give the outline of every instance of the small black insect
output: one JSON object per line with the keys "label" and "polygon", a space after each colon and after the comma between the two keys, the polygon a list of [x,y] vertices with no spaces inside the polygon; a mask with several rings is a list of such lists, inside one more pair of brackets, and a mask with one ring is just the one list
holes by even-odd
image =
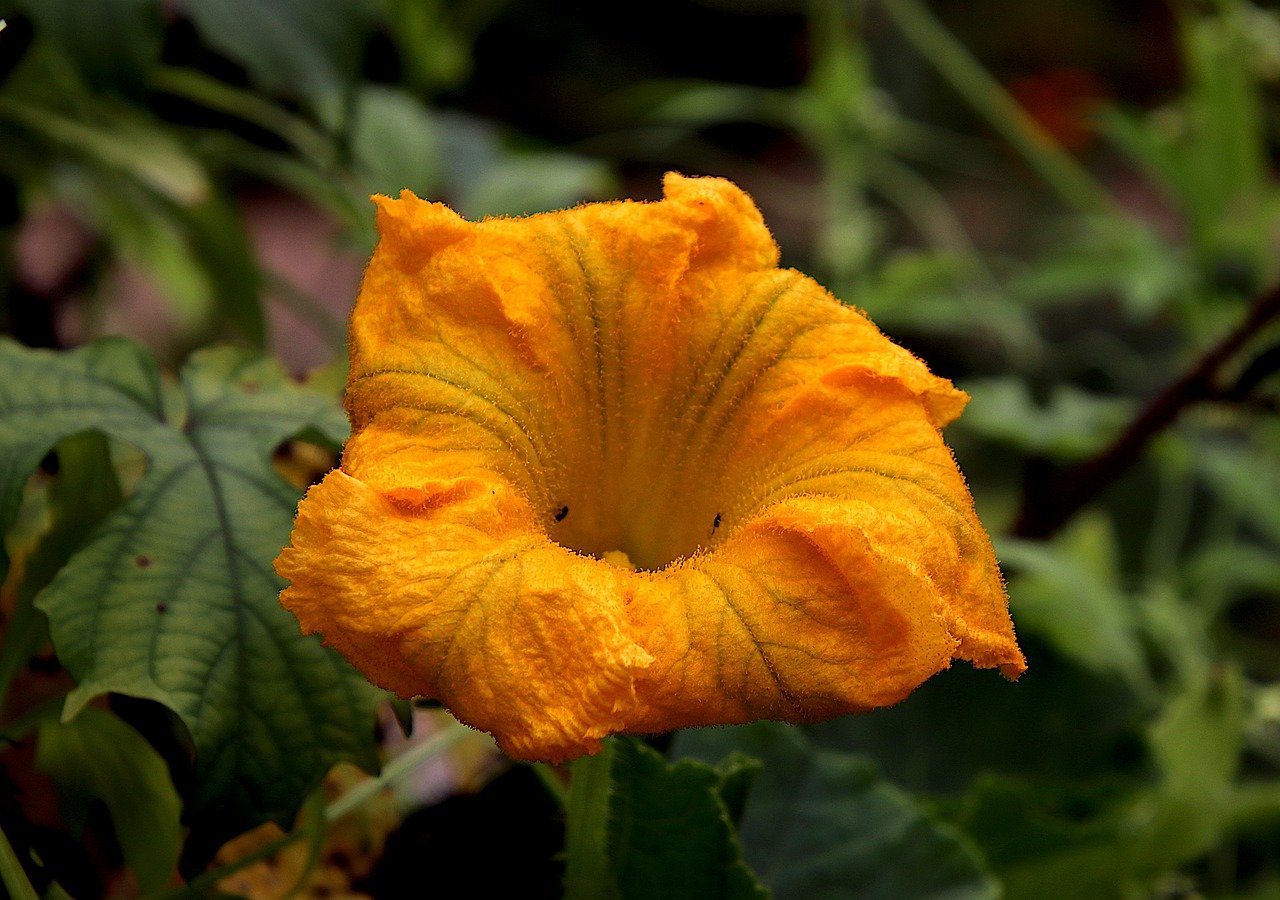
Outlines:
{"label": "small black insect", "polygon": [[556,522],[561,522],[566,518],[569,512],[568,506],[562,506],[555,514],[554,518]]}
{"label": "small black insect", "polygon": [[714,518],[713,523],[712,530],[714,531],[719,528],[722,522],[722,513],[717,513]]}

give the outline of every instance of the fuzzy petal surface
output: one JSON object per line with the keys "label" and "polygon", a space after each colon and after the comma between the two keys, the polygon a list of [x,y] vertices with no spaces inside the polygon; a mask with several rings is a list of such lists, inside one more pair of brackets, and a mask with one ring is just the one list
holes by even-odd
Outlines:
{"label": "fuzzy petal surface", "polygon": [[341,462],[302,502],[291,545],[276,563],[290,585],[281,598],[307,631],[320,633],[376,682],[399,693],[439,698],[463,721],[494,734],[509,755],[559,761],[595,751],[604,735],[768,718],[806,721],[891,705],[957,658],[1016,677],[1023,668],[994,554],[940,430],[961,412],[968,398],[811,279],[777,266],[778,251],[750,197],[725,180],[672,175],[660,203],[609,202],[526,218],[466,222],[445,207],[413,197],[377,198],[381,241],[367,270],[351,324],[351,368],[345,402],[354,428]]}

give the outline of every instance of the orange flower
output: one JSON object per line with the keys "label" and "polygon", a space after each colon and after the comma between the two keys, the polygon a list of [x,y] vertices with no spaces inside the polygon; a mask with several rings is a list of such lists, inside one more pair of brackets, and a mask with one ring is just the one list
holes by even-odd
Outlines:
{"label": "orange flower", "polygon": [[492,733],[511,757],[559,761],[595,751],[604,735],[771,718],[808,721],[894,704],[957,657],[1016,677],[1023,669],[993,552],[939,429],[958,415],[968,398],[801,273],[777,268],[778,251],[750,198],[726,180],[671,176],[662,202],[593,204],[546,215],[468,223],[446,208],[403,192],[400,199],[377,198],[381,242],[368,267],[351,326],[351,366],[345,401],[354,429],[341,463],[302,502],[290,546],[275,564],[291,585],[281,596],[307,632],[319,632],[377,683],[400,694],[438,697],[464,722]]}

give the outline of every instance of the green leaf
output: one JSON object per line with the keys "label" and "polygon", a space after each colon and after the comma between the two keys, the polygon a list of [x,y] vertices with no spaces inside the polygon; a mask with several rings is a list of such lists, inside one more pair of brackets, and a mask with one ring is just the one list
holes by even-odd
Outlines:
{"label": "green leaf", "polygon": [[0,829],[0,882],[13,900],[36,900],[39,896],[32,885],[22,865],[21,861],[4,832]]}
{"label": "green leaf", "polygon": [[105,84],[136,87],[143,84],[150,69],[159,61],[162,38],[160,0],[100,0],[87,4],[73,0],[25,0],[22,4],[34,21],[38,33],[51,38],[76,65],[89,83],[99,86]]}
{"label": "green leaf", "polygon": [[989,898],[998,896],[998,888],[959,833],[931,819],[909,795],[886,782],[866,757],[814,748],[799,731],[776,723],[758,723],[749,726],[681,732],[672,752],[712,762],[736,751],[761,760],[765,764],[746,802],[740,833],[746,860],[778,898],[887,898],[943,896],[955,898]]}
{"label": "green leaf", "polygon": [[28,350],[6,341],[0,348],[0,525],[11,520],[25,478],[52,444],[65,435],[95,429],[140,448],[149,458],[148,472],[122,507],[106,520],[36,601],[49,617],[55,648],[79,685],[68,698],[63,718],[72,719],[93,697],[112,691],[157,701],[175,712],[188,729],[197,751],[196,776],[187,804],[192,815],[236,819],[243,825],[269,816],[285,823],[335,760],[352,759],[369,769],[376,766],[372,737],[379,692],[315,638],[301,636],[296,622],[276,601],[281,582],[270,566],[289,534],[298,494],[273,470],[269,455],[284,439],[313,427],[338,442],[346,423],[332,399],[289,383],[276,363],[231,348],[202,352],[188,362],[176,387],[161,384],[153,361],[132,343],[110,338],[65,355]]}
{"label": "green leaf", "polygon": [[612,182],[608,167],[603,163],[565,153],[542,152],[509,156],[486,172],[480,181],[471,187],[457,205],[473,218],[488,215],[523,215],[563,208],[607,194]]}
{"label": "green leaf", "polygon": [[46,141],[59,153],[69,151],[97,164],[128,175],[178,205],[195,205],[209,197],[213,189],[206,172],[164,126],[122,103],[97,102],[91,116],[68,114],[58,110],[6,97],[0,97],[0,118],[7,119]]}
{"label": "green leaf", "polygon": [[1250,527],[1260,533],[1272,546],[1280,544],[1280,506],[1272,499],[1280,495],[1280,469],[1275,464],[1276,455],[1280,450],[1280,425],[1273,423],[1261,423],[1235,440],[1217,438],[1198,441],[1196,445],[1195,465],[1212,489],[1225,502],[1249,517]]}
{"label": "green leaf", "polygon": [[1100,117],[1100,125],[1113,142],[1146,169],[1151,179],[1177,203],[1185,220],[1187,236],[1204,267],[1243,270],[1245,294],[1254,289],[1269,262],[1266,207],[1275,195],[1267,179],[1267,141],[1261,88],[1254,64],[1250,31],[1257,30],[1243,3],[1219,3],[1211,14],[1199,14],[1188,9],[1179,19],[1186,88],[1178,102],[1141,118],[1113,110]]}
{"label": "green leaf", "polygon": [[960,423],[963,428],[987,438],[997,440],[1030,454],[1047,455],[1061,460],[1081,459],[1099,450],[1131,417],[1133,404],[1126,399],[1093,395],[1068,385],[1056,385],[1045,404],[1037,403],[1024,382],[1012,377],[964,381],[963,387],[971,395],[971,403]]}
{"label": "green leaf", "polygon": [[1187,147],[1188,187],[1196,192],[1189,200],[1213,221],[1239,204],[1255,203],[1266,180],[1265,133],[1260,90],[1252,68],[1247,39],[1242,30],[1243,23],[1231,8],[1238,4],[1225,4],[1217,15],[1184,18],[1183,52],[1189,68],[1189,90],[1186,102],[1193,139]]}
{"label": "green leaf", "polygon": [[779,107],[776,92],[752,86],[706,81],[672,79],[646,81],[622,90],[611,99],[618,108],[644,121],[667,124],[677,124],[704,127],[727,122],[760,122],[778,118],[769,114]]}
{"label": "green leaf", "polygon": [[453,207],[467,218],[476,219],[489,215],[524,215],[562,208],[612,193],[614,187],[611,171],[605,163],[568,153],[550,151],[512,150],[505,146],[502,134],[493,124],[471,116],[456,114],[436,114],[434,118],[439,135],[446,193],[450,195]]}
{"label": "green leaf", "polygon": [[972,336],[976,324],[980,323],[983,336],[996,338],[1011,352],[1033,352],[1040,341],[1024,304],[1014,302],[1005,292],[993,291],[989,282],[978,276],[972,257],[948,251],[908,251],[897,252],[880,265],[870,280],[854,279],[837,292],[842,299],[865,310],[878,323],[887,328],[925,334],[961,334]]}
{"label": "green leaf", "polygon": [[266,325],[259,297],[261,277],[241,219],[231,203],[213,194],[195,204],[183,207],[129,180],[95,177],[91,169],[61,173],[53,182],[58,193],[73,205],[86,208],[95,224],[125,259],[148,273],[162,290],[184,335],[206,335],[213,325],[228,323],[255,347],[265,342]]}
{"label": "green leaf", "polygon": [[352,82],[358,68],[369,19],[366,3],[347,0],[282,0],[180,0],[181,10],[191,19],[206,42],[246,68],[254,82],[263,89],[294,98],[320,100],[337,93]]}
{"label": "green leaf", "polygon": [[1138,696],[1151,696],[1155,687],[1142,646],[1135,601],[1122,591],[1115,538],[1109,519],[1102,514],[1082,515],[1050,544],[1012,539],[998,540],[998,554],[1002,563],[1013,568],[1009,583],[1010,607],[1021,633],[1036,633],[1063,655],[1099,675],[1119,678]]}
{"label": "green leaf", "polygon": [[[1189,809],[1188,821],[1176,830],[1183,840],[1189,840],[1225,814],[1241,763],[1245,727],[1244,678],[1238,670],[1225,668],[1185,685],[1166,707],[1149,732],[1153,756],[1163,775],[1163,789],[1171,801]],[[1205,848],[1212,846],[1212,838],[1201,834]]]}
{"label": "green leaf", "polygon": [[[144,895],[163,889],[171,879],[181,846],[180,810],[181,805],[164,760],[137,731],[106,710],[90,707],[70,722],[44,721],[40,725],[35,765],[56,782],[62,803],[87,809],[88,801],[98,799],[106,805],[127,866],[134,872]],[[65,804],[62,815],[70,824],[79,816],[68,816]]]}
{"label": "green leaf", "polygon": [[989,777],[978,781],[954,819],[985,848],[989,862],[1002,881],[1008,900],[1034,900],[1045,897],[1084,898],[1118,898],[1150,895],[1150,871],[1143,877],[1135,869],[1143,868],[1131,857],[1144,837],[1144,825],[1134,812],[1148,796],[1141,793],[1131,795],[1095,789],[1091,792],[1077,784],[1068,789],[1053,789],[1019,780]]}
{"label": "green leaf", "polygon": [[1119,678],[1099,676],[1053,649],[1035,634],[1020,634],[1020,642],[1028,661],[1028,670],[1015,684],[993,676],[989,672],[958,664],[934,676],[898,706],[855,716],[847,716],[805,727],[806,733],[821,747],[870,755],[892,781],[914,791],[945,794],[962,793],[977,776],[990,772],[1029,776],[1050,772],[1065,778],[1088,778],[1100,775],[1131,777],[1140,774],[1143,762],[1140,732],[1149,709]]}
{"label": "green leaf", "polygon": [[[320,166],[331,161],[334,148],[330,139],[305,118],[251,90],[234,87],[195,68],[161,67],[153,75],[151,81],[153,89],[179,97],[186,101],[251,123],[288,143],[313,165]],[[208,134],[227,139],[236,139],[224,129],[210,129]],[[236,146],[263,149],[246,140],[240,140]]]}
{"label": "green leaf", "polygon": [[207,326],[214,300],[211,274],[192,253],[176,213],[177,207],[133,180],[102,175],[90,167],[78,167],[59,172],[52,181],[54,192],[65,202],[85,212],[92,225],[126,263],[146,273],[163,294],[177,326],[185,334]]}
{"label": "green leaf", "polygon": [[176,211],[188,239],[191,254],[200,264],[208,276],[220,315],[255,347],[261,348],[267,341],[267,327],[260,296],[262,278],[245,226],[234,206],[216,195],[198,205]]}
{"label": "green leaf", "polygon": [[50,525],[25,561],[22,580],[17,588],[14,607],[5,623],[0,654],[0,703],[6,695],[13,678],[49,638],[45,617],[33,604],[35,596],[49,583],[75,550],[82,545],[96,525],[121,503],[120,489],[110,463],[107,442],[101,434],[88,433],[65,438],[57,446],[58,473],[48,488],[46,511]]}
{"label": "green leaf", "polygon": [[351,141],[357,169],[367,193],[378,193],[397,196],[402,189],[411,189],[420,196],[428,196],[435,192],[442,168],[435,125],[424,105],[406,91],[369,85],[358,96]]}
{"label": "green leaf", "polygon": [[1192,269],[1182,252],[1150,226],[1127,219],[1111,217],[1070,222],[1058,227],[1049,227],[1044,237],[1048,250],[1032,265],[1009,280],[1008,290],[1021,304],[1040,306],[1058,303],[1079,303],[1081,299],[1102,294],[1116,294],[1124,302],[1127,312],[1143,322],[1162,311],[1191,281]]}
{"label": "green leaf", "polygon": [[732,757],[719,769],[689,759],[669,763],[661,754],[634,738],[616,740],[610,803],[608,852],[620,896],[627,898],[675,897],[706,898],[761,898],[769,896],[744,862],[722,791],[741,792],[743,778],[749,779],[758,766],[742,757]]}
{"label": "green leaf", "polygon": [[956,819],[987,850],[990,863],[1003,880],[1011,900],[1049,896],[1115,898],[1152,895],[1164,875],[1206,855],[1244,829],[1277,818],[1280,789],[1275,781],[1238,784],[1243,728],[1243,680],[1238,671],[1225,670],[1181,686],[1149,732],[1155,778],[1131,788],[1101,783],[1089,786],[1079,781],[1055,789],[1030,781],[987,778],[978,783],[957,812]]}
{"label": "green leaf", "polygon": [[427,94],[435,93],[442,87],[457,87],[465,81],[473,67],[472,45],[479,34],[506,6],[505,0],[475,3],[459,6],[446,0],[384,0],[382,7],[388,36],[395,42],[404,71],[402,82],[414,90]]}

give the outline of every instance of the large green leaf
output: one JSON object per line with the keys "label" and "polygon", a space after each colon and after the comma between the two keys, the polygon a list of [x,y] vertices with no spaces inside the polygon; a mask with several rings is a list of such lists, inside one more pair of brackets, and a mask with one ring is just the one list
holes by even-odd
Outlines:
{"label": "large green leaf", "polygon": [[70,722],[43,721],[40,726],[36,760],[37,768],[49,775],[59,788],[61,817],[76,831],[84,825],[90,800],[102,800],[111,815],[113,827],[127,865],[133,871],[144,894],[160,891],[170,882],[181,847],[180,802],[163,759],[138,732],[106,710],[90,707]]}
{"label": "large green leaf", "polygon": [[740,831],[746,861],[779,898],[885,898],[891,900],[908,897],[988,898],[998,896],[998,888],[959,833],[930,819],[909,795],[886,782],[863,756],[813,748],[799,731],[776,723],[759,723],[749,726],[681,732],[672,751],[713,763],[736,751],[761,760],[764,765],[747,800]]}
{"label": "large green leaf", "polygon": [[617,739],[614,752],[609,831],[609,858],[621,897],[760,898],[769,896],[743,861],[723,793],[751,776],[757,766],[738,756],[717,769],[689,759],[670,763],[660,754],[635,739]]}
{"label": "large green leaf", "polygon": [[298,493],[273,470],[269,455],[285,438],[313,428],[337,442],[346,425],[333,400],[289,383],[275,363],[230,348],[203,352],[190,360],[176,386],[162,382],[150,357],[128,341],[109,339],[66,354],[27,350],[7,341],[0,348],[0,526],[11,520],[26,477],[53,443],[68,434],[94,429],[144,450],[150,466],[132,496],[108,518],[36,601],[48,615],[56,650],[79,685],[68,698],[63,718],[72,719],[92,698],[109,691],[154,700],[175,711],[189,731],[197,751],[196,778],[188,799],[190,812],[247,821],[268,817],[287,820],[333,762],[347,757],[369,767],[376,765],[371,738],[378,694],[337,655],[300,633],[296,621],[276,602],[281,583],[270,567],[290,530]]}
{"label": "large green leaf", "polygon": [[[1185,254],[1149,225],[1126,218],[1104,217],[1047,226],[1041,239],[1046,251],[1030,266],[1012,276],[1007,285],[1008,292],[1020,305],[1046,307],[1061,304],[1078,304],[1082,298],[1116,294],[1132,317],[1147,322],[1189,285],[1192,271]],[[1144,136],[1143,126],[1112,110],[1107,121],[1117,122],[1116,129],[1127,127]]]}
{"label": "large green leaf", "polygon": [[1055,789],[1018,780],[992,777],[979,780],[956,813],[956,820],[985,848],[989,862],[1002,881],[1008,900],[1033,900],[1044,897],[1113,899],[1150,895],[1150,878],[1137,877],[1131,857],[1146,837],[1143,823],[1134,818],[1134,811],[1148,794],[1095,791],[1091,794],[1078,787]]}

